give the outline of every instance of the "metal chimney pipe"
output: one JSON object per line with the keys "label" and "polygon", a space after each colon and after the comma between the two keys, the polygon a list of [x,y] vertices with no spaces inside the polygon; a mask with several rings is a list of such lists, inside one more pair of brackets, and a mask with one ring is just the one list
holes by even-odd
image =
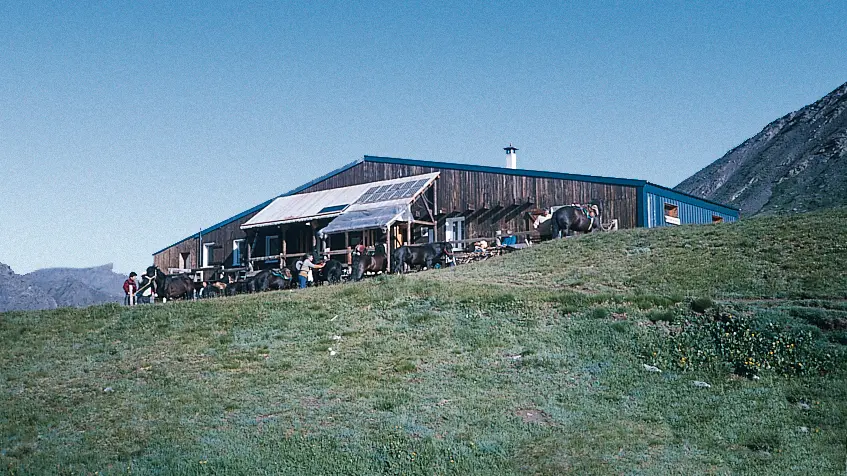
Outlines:
{"label": "metal chimney pipe", "polygon": [[518,149],[512,146],[511,142],[508,147],[504,148],[507,154],[506,159],[506,168],[513,169],[517,169],[517,159],[516,152]]}

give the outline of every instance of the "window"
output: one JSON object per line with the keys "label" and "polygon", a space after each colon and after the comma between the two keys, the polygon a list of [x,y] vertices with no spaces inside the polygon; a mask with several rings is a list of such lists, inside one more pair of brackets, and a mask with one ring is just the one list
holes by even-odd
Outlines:
{"label": "window", "polygon": [[[266,239],[265,245],[266,256],[275,256],[280,254],[279,240],[279,236],[267,236]],[[273,261],[272,259],[268,261]]]}
{"label": "window", "polygon": [[430,227],[422,227],[420,230],[422,241],[426,243],[433,243],[435,240],[435,236],[434,229]]}
{"label": "window", "polygon": [[190,253],[180,253],[179,258],[179,268],[182,269],[189,269],[190,267]]}
{"label": "window", "polygon": [[712,217],[712,223],[721,223],[724,221],[722,216],[714,215]]}
{"label": "window", "polygon": [[[458,217],[456,218],[449,218],[445,220],[445,241],[452,242],[457,241],[461,241],[465,239],[465,217]],[[464,243],[453,243],[453,250],[459,251],[464,248]]]}
{"label": "window", "polygon": [[669,203],[664,203],[664,214],[665,222],[674,225],[680,225],[679,212],[679,206]]}
{"label": "window", "polygon": [[336,212],[344,210],[348,205],[346,204],[341,204],[343,205],[338,205],[325,207],[318,212],[318,214],[320,214]]}
{"label": "window", "polygon": [[233,241],[233,251],[232,255],[233,259],[232,264],[233,267],[239,267],[244,264],[244,261],[246,257],[246,240],[242,239],[238,239]]}
{"label": "window", "polygon": [[204,243],[203,248],[203,253],[202,266],[207,267],[211,266],[215,262],[214,257],[215,243]]}

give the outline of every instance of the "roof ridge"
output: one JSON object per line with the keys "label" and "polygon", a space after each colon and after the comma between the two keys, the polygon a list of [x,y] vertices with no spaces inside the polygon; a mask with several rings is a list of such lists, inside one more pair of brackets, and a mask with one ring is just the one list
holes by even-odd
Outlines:
{"label": "roof ridge", "polygon": [[568,179],[633,186],[641,186],[647,183],[647,180],[579,174],[528,169],[514,169],[503,167],[434,161],[366,155],[362,158],[364,162],[389,163],[427,167],[495,173],[510,175],[518,175]]}

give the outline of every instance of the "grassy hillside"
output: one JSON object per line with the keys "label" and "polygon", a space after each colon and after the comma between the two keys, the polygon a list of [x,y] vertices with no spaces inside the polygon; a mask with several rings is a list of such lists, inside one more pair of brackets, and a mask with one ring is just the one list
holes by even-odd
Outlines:
{"label": "grassy hillside", "polygon": [[844,269],[845,211],[790,218],[798,227],[772,217],[734,225],[620,232],[547,244],[478,265],[317,289],[133,308],[106,305],[86,309],[0,314],[0,469],[16,474],[563,474],[693,474],[730,472],[740,474],[837,474],[844,471],[847,412],[844,347],[847,342],[847,286],[838,269]]}
{"label": "grassy hillside", "polygon": [[585,236],[577,240],[560,240],[471,267],[458,268],[452,275],[441,274],[442,279],[537,286],[590,291],[661,293],[682,296],[715,296],[729,298],[847,298],[847,207],[831,211],[793,215],[789,217],[765,217],[714,226],[689,226],[631,230]]}

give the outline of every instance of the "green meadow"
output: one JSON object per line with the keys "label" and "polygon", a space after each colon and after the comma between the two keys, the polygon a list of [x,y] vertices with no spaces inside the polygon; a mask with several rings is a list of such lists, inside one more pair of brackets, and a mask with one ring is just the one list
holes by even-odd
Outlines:
{"label": "green meadow", "polygon": [[847,456],[847,209],[745,220],[740,223],[612,232],[551,242],[476,264],[403,276],[381,276],[361,283],[132,308],[113,305],[0,315],[0,470],[12,474],[288,474],[292,475],[779,474],[844,474]]}

